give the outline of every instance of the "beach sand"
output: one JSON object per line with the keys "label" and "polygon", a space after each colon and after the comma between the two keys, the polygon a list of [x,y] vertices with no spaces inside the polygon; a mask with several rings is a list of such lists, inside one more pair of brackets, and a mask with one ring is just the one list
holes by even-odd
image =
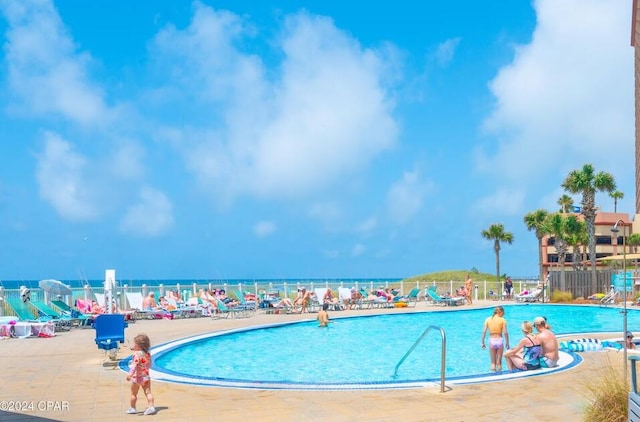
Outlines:
{"label": "beach sand", "polygon": [[[0,340],[0,422],[42,420],[71,421],[128,421],[141,417],[167,421],[242,421],[254,419],[262,422],[273,421],[490,421],[534,420],[539,421],[582,421],[585,402],[585,383],[599,376],[598,368],[610,360],[616,368],[622,368],[622,352],[583,353],[584,362],[574,369],[554,374],[500,382],[456,386],[441,394],[438,387],[418,389],[375,391],[341,391],[313,392],[226,389],[152,382],[152,390],[158,412],[155,416],[127,415],[130,386],[121,370],[103,366],[104,355],[94,344],[95,332],[91,329],[74,329],[49,339],[37,338]],[[141,320],[129,325],[125,336],[130,339],[140,332],[148,333],[154,345],[199,333],[281,321],[314,318],[316,314],[294,315],[266,315],[259,312],[256,316],[243,319],[213,320],[207,318],[168,320]],[[345,311],[339,315],[395,312],[407,310],[373,310]],[[1,411],[17,402],[30,409],[12,413]],[[137,410],[142,411],[146,406],[146,400],[140,392]],[[414,310],[440,309],[420,302]],[[495,306],[496,302],[479,302],[473,306]],[[130,352],[121,349],[118,357],[126,357]]]}

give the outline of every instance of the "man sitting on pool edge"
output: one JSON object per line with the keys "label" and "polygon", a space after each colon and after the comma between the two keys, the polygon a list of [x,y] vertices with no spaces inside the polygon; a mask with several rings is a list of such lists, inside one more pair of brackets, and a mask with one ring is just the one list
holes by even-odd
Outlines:
{"label": "man sitting on pool edge", "polygon": [[538,332],[536,337],[541,343],[543,356],[540,357],[540,364],[541,368],[552,368],[558,366],[559,356],[558,350],[559,346],[556,336],[550,329],[551,327],[548,325],[545,317],[536,317],[534,320],[534,325]]}

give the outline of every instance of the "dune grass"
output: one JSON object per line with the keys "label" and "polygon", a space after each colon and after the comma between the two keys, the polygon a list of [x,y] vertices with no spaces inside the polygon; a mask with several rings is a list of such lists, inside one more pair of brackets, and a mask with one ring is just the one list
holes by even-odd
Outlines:
{"label": "dune grass", "polygon": [[588,403],[585,409],[584,420],[587,422],[599,422],[603,421],[614,422],[622,422],[627,420],[628,408],[628,389],[623,376],[619,368],[614,368],[609,359],[606,364],[601,366],[598,370],[598,375],[585,383],[585,395],[588,399]]}
{"label": "dune grass", "polygon": [[[462,283],[465,281],[467,273],[475,282],[480,281],[494,281],[496,277],[496,274],[482,273],[474,269],[470,270],[450,270],[423,274],[404,279],[403,282],[415,283],[417,281],[421,281],[430,282],[434,281],[438,282],[451,281],[458,281]],[[503,280],[502,276],[500,280]]]}

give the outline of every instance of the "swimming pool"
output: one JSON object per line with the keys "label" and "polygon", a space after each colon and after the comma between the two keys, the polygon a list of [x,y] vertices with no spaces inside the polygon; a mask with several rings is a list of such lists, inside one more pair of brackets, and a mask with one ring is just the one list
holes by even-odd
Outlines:
{"label": "swimming pool", "polygon": [[[394,367],[429,325],[434,325],[445,329],[447,340],[446,383],[465,383],[543,374],[551,370],[495,374],[489,372],[488,352],[480,348],[480,337],[484,319],[492,314],[493,308],[456,310],[443,312],[423,312],[340,318],[337,312],[332,313],[335,323],[326,329],[319,328],[314,320],[282,324],[273,324],[187,338],[153,348],[154,362],[152,377],[159,380],[194,384],[249,388],[342,389],[359,388],[410,388],[440,381],[441,338],[437,331],[431,332],[400,367],[397,378],[393,378]],[[540,315],[546,316],[557,335],[599,332],[621,332],[622,320],[619,308],[584,306],[525,304],[527,305],[504,305],[513,345],[521,338],[519,324]],[[562,354],[563,369],[576,365],[581,360],[577,355]],[[628,327],[640,327],[640,311],[629,310]]]}

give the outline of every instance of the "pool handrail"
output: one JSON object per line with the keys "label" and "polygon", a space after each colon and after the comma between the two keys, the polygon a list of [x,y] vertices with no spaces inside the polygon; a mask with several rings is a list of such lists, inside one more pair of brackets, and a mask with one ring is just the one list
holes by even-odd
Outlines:
{"label": "pool handrail", "polygon": [[445,392],[445,379],[446,357],[446,336],[444,328],[433,325],[427,327],[423,333],[414,343],[411,347],[399,361],[395,367],[393,377],[396,378],[399,368],[406,359],[413,351],[417,346],[426,336],[433,328],[440,331],[442,341],[441,342],[441,365],[440,386],[441,384],[440,392],[443,393]]}

